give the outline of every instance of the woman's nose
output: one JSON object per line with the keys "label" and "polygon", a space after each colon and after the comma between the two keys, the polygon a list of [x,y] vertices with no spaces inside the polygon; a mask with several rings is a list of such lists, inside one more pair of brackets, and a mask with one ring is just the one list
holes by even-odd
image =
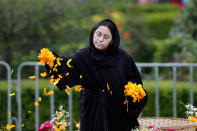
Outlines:
{"label": "woman's nose", "polygon": [[99,36],[99,41],[102,42],[103,42],[104,38],[101,36],[100,38]]}

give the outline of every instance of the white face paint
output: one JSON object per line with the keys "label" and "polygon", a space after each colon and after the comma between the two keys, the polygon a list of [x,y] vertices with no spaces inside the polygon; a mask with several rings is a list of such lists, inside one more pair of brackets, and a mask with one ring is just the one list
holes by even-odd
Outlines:
{"label": "white face paint", "polygon": [[112,36],[111,32],[108,27],[104,26],[99,26],[95,32],[93,38],[93,43],[96,49],[100,50],[101,51],[105,51],[110,44],[112,40]]}

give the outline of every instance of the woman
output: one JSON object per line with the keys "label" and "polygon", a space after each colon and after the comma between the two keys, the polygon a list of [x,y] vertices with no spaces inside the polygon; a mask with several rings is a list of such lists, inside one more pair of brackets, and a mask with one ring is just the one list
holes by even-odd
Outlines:
{"label": "woman", "polygon": [[[124,87],[127,83],[129,81],[139,84],[143,84],[140,75],[134,62],[132,59],[126,52],[119,48],[120,38],[118,30],[114,22],[108,19],[106,19],[96,24],[92,30],[89,37],[89,47],[80,50],[76,52],[71,56],[58,56],[54,51],[53,53],[56,57],[60,57],[64,60],[61,61],[61,66],[57,67],[57,72],[51,70],[51,69],[47,64],[46,66],[48,70],[49,76],[53,75],[57,77],[59,73],[63,78],[58,82],[56,86],[61,90],[71,87],[75,85],[80,85],[84,88],[81,92],[80,97],[80,131],[130,131],[140,126],[139,125],[137,118],[142,110],[148,97],[144,97],[140,102],[133,103],[132,97],[129,97],[128,104],[124,105],[123,103],[125,100],[124,91]],[[73,67],[68,67],[68,60],[72,60],[69,64]]]}

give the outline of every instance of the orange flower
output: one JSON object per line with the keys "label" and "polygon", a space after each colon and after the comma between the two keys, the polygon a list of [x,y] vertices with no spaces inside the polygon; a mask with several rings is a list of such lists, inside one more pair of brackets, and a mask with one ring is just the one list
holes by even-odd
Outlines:
{"label": "orange flower", "polygon": [[140,84],[137,85],[136,83],[128,82],[127,86],[126,84],[125,87],[125,91],[124,89],[125,96],[130,96],[134,99],[133,100],[134,103],[138,100],[139,103],[140,99],[145,98],[143,97],[147,95],[146,94],[142,87],[142,85]]}
{"label": "orange flower", "polygon": [[46,63],[52,68],[54,64],[55,57],[50,50],[49,52],[49,49],[45,48],[44,48],[40,50],[40,53],[38,57],[40,61],[39,63],[41,64],[45,64]]}
{"label": "orange flower", "polygon": [[126,32],[125,34],[124,32],[124,37],[126,40],[130,39],[130,34]]}

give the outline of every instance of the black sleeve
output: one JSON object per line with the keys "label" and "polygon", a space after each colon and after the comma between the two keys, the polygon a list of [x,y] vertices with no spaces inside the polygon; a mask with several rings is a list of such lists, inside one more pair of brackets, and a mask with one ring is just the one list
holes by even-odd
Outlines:
{"label": "black sleeve", "polygon": [[[130,97],[127,97],[128,101],[128,113],[132,116],[136,118],[139,116],[147,101],[147,93],[144,88],[143,88],[146,94],[146,95],[142,100],[141,98],[140,102],[136,101],[134,104],[132,97],[128,96]],[[130,56],[129,66],[128,69],[129,67],[128,76],[128,81],[132,81],[130,82],[134,83],[143,85],[141,77],[137,67],[135,63]]]}
{"label": "black sleeve", "polygon": [[[81,72],[80,74],[79,65],[78,67],[77,62],[76,55],[74,54],[71,56],[61,56],[57,55],[55,52],[51,52],[55,55],[56,58],[61,58],[60,63],[62,64],[56,67],[57,71],[53,70],[54,67],[53,65],[53,68],[50,68],[49,65],[45,64],[45,66],[47,70],[48,75],[51,77],[53,75],[55,79],[59,77],[60,74],[62,77],[56,85],[60,90],[66,89],[68,87],[66,86],[73,87],[75,85],[80,85],[81,83],[82,78],[80,78]],[[67,63],[70,59],[72,61],[68,64],[72,66],[73,67],[69,67]],[[54,65],[58,62],[57,61],[57,60],[54,61]]]}

